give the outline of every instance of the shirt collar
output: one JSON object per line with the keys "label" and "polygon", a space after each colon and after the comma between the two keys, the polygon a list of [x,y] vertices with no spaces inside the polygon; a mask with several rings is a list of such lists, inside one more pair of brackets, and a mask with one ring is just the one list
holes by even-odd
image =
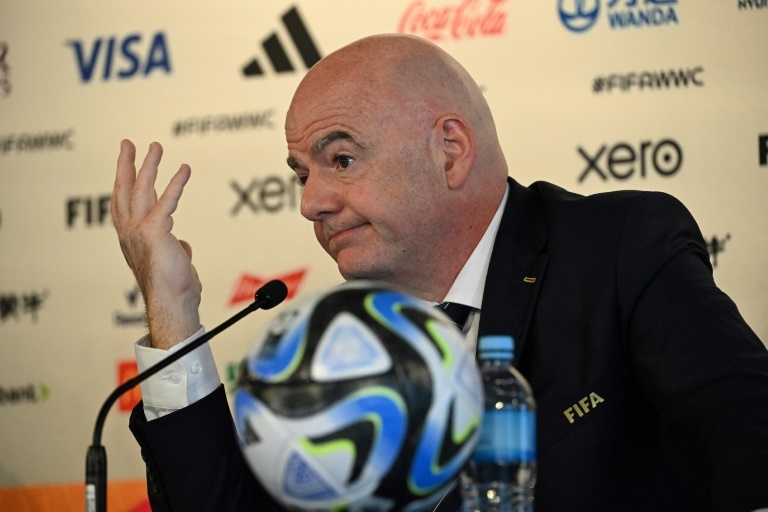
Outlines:
{"label": "shirt collar", "polygon": [[509,186],[507,182],[504,196],[483,236],[462,268],[445,297],[443,302],[454,302],[464,304],[477,309],[481,308],[485,282],[495,239],[509,194]]}

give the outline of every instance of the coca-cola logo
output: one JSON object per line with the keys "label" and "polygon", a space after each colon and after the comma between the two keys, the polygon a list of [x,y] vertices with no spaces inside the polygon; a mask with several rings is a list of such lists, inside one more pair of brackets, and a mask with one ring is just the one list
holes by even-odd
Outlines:
{"label": "coca-cola logo", "polygon": [[507,0],[463,0],[458,5],[448,6],[428,6],[424,0],[416,0],[407,7],[399,23],[398,32],[418,35],[433,41],[457,40],[485,36],[495,36],[503,34],[506,24],[507,14],[505,10],[505,4]]}

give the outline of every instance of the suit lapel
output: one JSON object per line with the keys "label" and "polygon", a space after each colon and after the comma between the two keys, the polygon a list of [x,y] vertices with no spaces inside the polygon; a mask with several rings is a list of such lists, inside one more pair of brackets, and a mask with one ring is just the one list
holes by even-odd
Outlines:
{"label": "suit lapel", "polygon": [[515,341],[515,362],[519,361],[526,339],[528,329],[545,272],[548,256],[542,253],[547,237],[547,226],[541,202],[536,193],[509,178],[510,192],[495,241],[485,285],[480,318],[479,336],[498,334],[511,335]]}

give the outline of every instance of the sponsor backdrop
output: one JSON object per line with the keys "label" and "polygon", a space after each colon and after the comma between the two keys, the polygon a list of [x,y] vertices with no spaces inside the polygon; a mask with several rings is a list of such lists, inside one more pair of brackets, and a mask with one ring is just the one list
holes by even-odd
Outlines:
{"label": "sponsor backdrop", "polygon": [[[204,283],[202,318],[209,329],[244,307],[256,288],[271,278],[284,278],[293,296],[323,289],[341,281],[333,263],[315,243],[310,224],[299,215],[301,189],[286,164],[282,124],[292,93],[307,69],[321,57],[362,36],[384,32],[412,33],[431,39],[462,61],[479,83],[493,109],[512,176],[525,184],[542,179],[585,194],[624,188],[668,191],[683,200],[698,220],[710,248],[715,277],[763,340],[768,340],[768,264],[768,61],[761,50],[768,47],[768,6],[766,0],[551,0],[528,2],[510,0],[274,1],[105,2],[40,0],[35,2],[5,2],[0,9],[0,406],[0,510],[81,510],[85,453],[99,407],[112,388],[135,373],[132,343],[144,333],[142,298],[119,250],[108,210],[120,139],[132,138],[142,158],[150,141],[163,142],[165,154],[159,180],[164,185],[181,163],[189,163],[194,171],[175,219],[175,233],[193,245],[195,262]],[[128,411],[141,395],[138,391],[118,402],[108,417],[103,440],[109,456],[110,510],[147,510],[140,453],[127,428]],[[222,379],[231,388],[235,366],[272,313],[261,311],[235,326],[212,343]]]}

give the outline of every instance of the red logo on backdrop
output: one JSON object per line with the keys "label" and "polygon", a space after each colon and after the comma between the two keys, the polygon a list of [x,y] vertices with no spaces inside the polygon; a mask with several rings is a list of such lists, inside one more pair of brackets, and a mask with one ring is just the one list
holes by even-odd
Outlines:
{"label": "red logo on backdrop", "polygon": [[152,512],[152,510],[150,504],[148,500],[146,500],[130,510],[129,512]]}
{"label": "red logo on backdrop", "polygon": [[250,302],[254,300],[254,296],[257,290],[262,286],[273,279],[278,279],[283,281],[286,285],[288,290],[287,299],[293,298],[297,292],[300,284],[308,269],[304,268],[297,271],[279,276],[271,277],[267,279],[252,275],[244,274],[236,284],[231,298],[229,302],[229,306],[233,306],[243,302]]}
{"label": "red logo on backdrop", "polygon": [[492,36],[501,35],[505,29],[507,14],[504,10],[504,4],[507,0],[462,0],[458,5],[429,7],[423,0],[416,0],[410,4],[403,14],[398,27],[398,32],[418,35],[433,41],[457,40],[482,36]]}
{"label": "red logo on backdrop", "polygon": [[[122,395],[119,399],[118,405],[120,411],[130,411],[138,404],[141,399],[141,390],[139,385],[137,385]],[[118,364],[118,385],[121,385],[138,374],[137,365],[135,361],[123,361]]]}

